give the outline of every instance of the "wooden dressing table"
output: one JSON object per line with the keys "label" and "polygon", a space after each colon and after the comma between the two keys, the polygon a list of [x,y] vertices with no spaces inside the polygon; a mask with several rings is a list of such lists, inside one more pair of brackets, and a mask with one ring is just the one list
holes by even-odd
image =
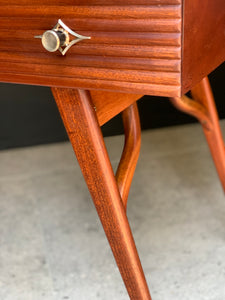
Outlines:
{"label": "wooden dressing table", "polygon": [[[225,158],[224,147],[213,97],[207,77],[209,73],[225,60],[225,0],[130,0],[124,1],[118,0],[0,0],[0,81],[17,83],[49,86],[51,88],[85,179],[128,292],[131,299],[151,299],[126,214],[127,199],[139,152],[141,132],[136,102],[143,94],[169,97],[172,103],[179,109],[196,117],[201,123],[215,163],[223,187],[225,190]],[[125,133],[125,145],[117,171],[114,175],[105,146],[100,126],[122,111]],[[191,89],[192,99],[183,95]]]}

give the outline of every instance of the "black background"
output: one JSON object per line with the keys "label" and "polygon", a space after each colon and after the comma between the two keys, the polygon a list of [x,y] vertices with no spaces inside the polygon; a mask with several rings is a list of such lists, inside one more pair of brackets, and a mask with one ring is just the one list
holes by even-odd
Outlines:
{"label": "black background", "polygon": [[[0,149],[3,149],[49,143],[58,142],[67,140],[67,136],[65,131],[56,106],[53,97],[49,88],[32,86],[0,83]],[[171,126],[195,122],[195,119],[176,110],[170,103],[167,98],[144,96],[138,103],[141,121],[142,129],[157,128],[167,126]],[[214,94],[220,118],[225,118],[225,63],[211,73],[209,77]],[[121,117],[117,116],[102,127],[104,136],[119,134],[123,132]]]}

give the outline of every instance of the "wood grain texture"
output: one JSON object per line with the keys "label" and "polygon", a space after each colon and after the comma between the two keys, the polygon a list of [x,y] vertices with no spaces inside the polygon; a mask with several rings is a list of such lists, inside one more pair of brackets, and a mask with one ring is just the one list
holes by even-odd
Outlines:
{"label": "wood grain texture", "polygon": [[66,18],[74,18],[75,15],[77,20],[81,18],[86,18],[87,16],[91,16],[91,18],[108,19],[130,19],[130,17],[137,20],[142,19],[157,18],[162,19],[173,18],[181,18],[181,11],[179,5],[170,6],[172,5],[165,6],[163,10],[160,6],[150,5],[145,6],[143,5],[136,5],[128,6],[126,5],[116,6],[103,5],[99,6],[87,5],[77,6],[56,6],[58,5],[47,6],[43,9],[40,5],[29,5],[25,6],[17,5],[14,6],[12,11],[12,5],[5,5],[1,7],[1,14],[5,17],[37,17],[43,16],[59,18],[57,17],[62,14]]}
{"label": "wood grain texture", "polygon": [[52,90],[66,129],[82,171],[84,177],[90,192],[110,245],[131,300],[151,300],[147,285],[138,255],[130,228],[126,214],[125,208],[123,204],[113,172],[101,132],[89,93],[83,90],[53,88]]}
{"label": "wood grain texture", "polygon": [[98,91],[92,90],[90,92],[95,111],[100,125],[101,126],[118,114],[123,111],[128,107],[141,98],[143,95],[120,93],[119,93],[104,91]]}
{"label": "wood grain texture", "polygon": [[121,197],[124,204],[126,210],[129,192],[136,167],[140,151],[141,143],[141,129],[138,108],[136,102],[122,112],[123,125],[124,125],[125,140],[124,147],[120,162],[116,172],[116,178]]}
{"label": "wood grain texture", "polygon": [[[100,0],[78,1],[45,1],[41,0],[29,1],[10,0],[0,2],[0,27],[1,31],[0,50],[0,81],[13,82],[52,86],[110,90],[126,92],[167,96],[180,96],[181,76],[181,13],[182,9],[181,0],[154,0],[146,1],[132,0],[125,3],[121,0],[104,2]],[[56,23],[58,18],[62,19],[70,28],[81,34],[92,36],[91,40],[83,41],[70,49],[65,58],[59,53],[49,53],[44,50],[39,39],[34,39],[34,35],[40,35],[46,30],[51,29]]]}
{"label": "wood grain texture", "polygon": [[220,127],[217,111],[215,104],[213,95],[208,78],[206,77],[198,84],[192,88],[191,93],[194,99],[189,99],[187,96],[172,98],[171,101],[175,107],[182,111],[187,113],[197,118],[202,125],[205,136],[213,159],[222,185],[225,192],[225,147],[222,134]]}
{"label": "wood grain texture", "polygon": [[[180,4],[180,0],[140,0],[137,2],[137,0],[126,0],[126,5],[138,5],[136,4],[143,5],[159,5],[163,4],[168,5],[173,5]],[[36,0],[32,0],[32,4],[30,0],[19,0],[21,1],[15,0],[10,0],[10,4],[8,0],[1,0],[0,5],[0,6],[12,4],[10,5],[23,5],[27,6],[31,5],[46,5],[46,0]],[[86,5],[122,5],[125,3],[120,1],[122,0],[108,0],[107,2],[104,0],[85,0],[85,6]],[[48,1],[48,5],[63,5],[61,6],[68,5],[82,5],[80,6],[84,5],[84,1],[82,0],[47,0]]]}
{"label": "wood grain texture", "polygon": [[184,1],[184,30],[183,34],[184,42],[183,46],[182,81],[182,94],[185,93],[197,84],[207,75],[225,60],[225,0],[206,0],[202,1],[190,0]]}

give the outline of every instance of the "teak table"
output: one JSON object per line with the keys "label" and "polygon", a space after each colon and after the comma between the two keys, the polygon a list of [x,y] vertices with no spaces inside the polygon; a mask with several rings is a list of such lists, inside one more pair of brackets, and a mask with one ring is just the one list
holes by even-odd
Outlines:
{"label": "teak table", "polygon": [[[179,109],[197,117],[201,123],[215,163],[222,185],[225,190],[225,163],[224,146],[212,93],[206,76],[225,60],[225,0],[217,0],[84,0],[0,0],[0,81],[26,84],[43,85],[51,87],[62,118],[101,221],[119,269],[131,299],[151,299],[126,214],[127,199],[140,148],[140,139],[141,133],[136,102],[143,94],[169,97],[174,105]],[[125,133],[125,145],[117,171],[114,175],[101,132],[100,126],[112,118],[122,111]],[[191,90],[191,99],[183,95]]]}

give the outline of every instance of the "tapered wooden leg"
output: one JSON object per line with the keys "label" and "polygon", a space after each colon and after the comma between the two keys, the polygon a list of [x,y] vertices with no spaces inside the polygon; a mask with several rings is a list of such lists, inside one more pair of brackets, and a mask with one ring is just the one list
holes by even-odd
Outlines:
{"label": "tapered wooden leg", "polygon": [[189,99],[188,97],[184,96],[180,98],[171,98],[171,101],[178,109],[196,117],[202,125],[204,133],[210,149],[216,168],[224,190],[225,192],[225,150],[224,143],[220,127],[217,111],[215,104],[214,99],[208,78],[206,76],[202,81],[191,90],[191,92],[193,99]]}
{"label": "tapered wooden leg", "polygon": [[52,90],[62,118],[74,150],[90,192],[109,242],[116,261],[128,292],[131,299],[140,300],[147,300],[151,299],[140,261],[129,225],[124,207],[113,172],[109,159],[102,135],[90,97],[89,92],[83,90],[65,89],[53,88]]}

